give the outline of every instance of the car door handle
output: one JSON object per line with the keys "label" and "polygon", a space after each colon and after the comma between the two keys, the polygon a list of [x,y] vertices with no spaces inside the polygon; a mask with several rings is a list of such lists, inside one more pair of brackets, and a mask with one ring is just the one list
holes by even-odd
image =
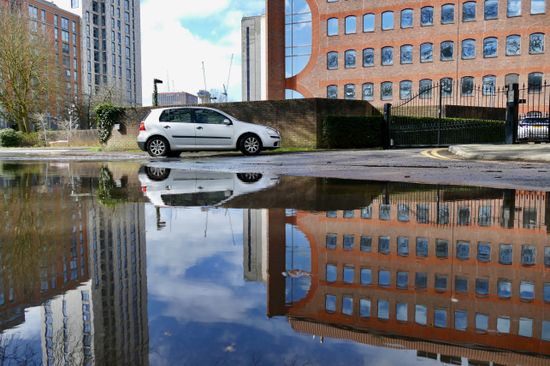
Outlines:
{"label": "car door handle", "polygon": [[170,129],[172,127],[170,126],[165,126],[164,128],[166,129]]}
{"label": "car door handle", "polygon": [[203,127],[200,126],[196,128],[199,130],[203,130]]}

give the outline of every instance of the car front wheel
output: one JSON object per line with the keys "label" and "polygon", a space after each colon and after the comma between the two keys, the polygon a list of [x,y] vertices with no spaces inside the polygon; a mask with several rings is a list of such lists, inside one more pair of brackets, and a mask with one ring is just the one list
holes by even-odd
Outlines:
{"label": "car front wheel", "polygon": [[154,138],[150,139],[147,145],[147,150],[148,152],[151,157],[166,157],[169,153],[170,152],[169,147],[167,140],[162,137],[152,137]]}
{"label": "car front wheel", "polygon": [[262,146],[261,141],[257,136],[253,135],[249,134],[251,135],[246,135],[242,138],[241,138],[239,146],[240,151],[245,155],[251,156],[254,155],[258,155],[261,151]]}

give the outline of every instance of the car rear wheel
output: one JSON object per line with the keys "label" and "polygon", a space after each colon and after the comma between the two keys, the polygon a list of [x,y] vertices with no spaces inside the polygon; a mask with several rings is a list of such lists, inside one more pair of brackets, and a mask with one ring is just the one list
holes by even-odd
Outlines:
{"label": "car rear wheel", "polygon": [[165,138],[161,137],[152,137],[148,142],[147,146],[147,150],[150,156],[153,157],[167,157],[170,152],[168,142]]}
{"label": "car rear wheel", "polygon": [[240,141],[239,148],[241,152],[245,155],[251,156],[254,155],[258,155],[261,151],[262,146],[261,141],[256,135],[249,134],[242,137]]}

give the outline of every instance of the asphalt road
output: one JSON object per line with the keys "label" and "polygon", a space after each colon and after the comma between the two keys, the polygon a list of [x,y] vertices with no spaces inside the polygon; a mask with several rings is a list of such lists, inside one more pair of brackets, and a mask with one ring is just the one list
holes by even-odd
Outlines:
{"label": "asphalt road", "polygon": [[374,151],[340,151],[263,155],[256,157],[245,157],[240,155],[199,157],[188,155],[180,159],[151,160],[150,165],[175,169],[229,171],[241,173],[245,172],[300,176],[323,177],[380,181],[476,186],[550,191],[550,163],[502,162],[462,160],[444,149],[408,149],[406,150]]}

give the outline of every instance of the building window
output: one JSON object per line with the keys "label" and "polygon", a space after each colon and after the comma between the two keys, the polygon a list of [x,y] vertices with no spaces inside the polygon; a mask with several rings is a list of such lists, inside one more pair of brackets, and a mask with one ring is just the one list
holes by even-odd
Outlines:
{"label": "building window", "polygon": [[389,287],[391,284],[391,272],[386,270],[380,270],[378,274],[378,284],[383,287]]}
{"label": "building window", "polygon": [[389,30],[394,29],[394,15],[392,11],[388,11],[383,13],[382,14],[382,30]]}
{"label": "building window", "polygon": [[454,42],[452,41],[445,41],[441,43],[441,48],[440,53],[441,61],[446,61],[453,60],[454,56]]}
{"label": "building window", "polygon": [[430,79],[424,79],[419,81],[419,94],[421,99],[428,99],[432,97],[432,80]]}
{"label": "building window", "polygon": [[543,321],[542,324],[541,339],[545,341],[550,341],[550,321]]}
{"label": "building window", "polygon": [[402,45],[400,49],[400,60],[401,64],[411,64],[413,59],[412,52],[413,46],[411,45]]}
{"label": "building window", "polygon": [[413,10],[411,9],[405,9],[401,11],[401,28],[412,28],[413,26]]}
{"label": "building window", "polygon": [[344,283],[349,284],[353,284],[354,282],[354,272],[355,274],[354,268],[353,266],[349,266],[345,265],[343,271],[343,279]]}
{"label": "building window", "polygon": [[384,100],[391,100],[393,97],[393,86],[392,82],[383,82],[381,85],[381,99]]}
{"label": "building window", "polygon": [[357,21],[355,16],[349,16],[345,18],[345,34],[353,34],[357,32]]}
{"label": "building window", "polygon": [[368,252],[368,253],[372,252],[372,237],[370,236],[361,236],[360,243],[360,251],[363,252]]}
{"label": "building window", "polygon": [[513,246],[510,244],[502,244],[500,245],[499,258],[499,263],[502,264],[507,265],[511,265],[513,261]]}
{"label": "building window", "polygon": [[448,277],[445,275],[437,275],[436,273],[435,278],[435,284],[434,286],[437,292],[443,292],[447,291],[448,285]]}
{"label": "building window", "polygon": [[536,263],[536,247],[532,245],[522,245],[521,257],[521,261],[522,265],[529,266],[535,265]]}
{"label": "building window", "polygon": [[396,320],[402,322],[407,322],[408,320],[408,304],[404,303],[397,303],[396,306]]}
{"label": "building window", "polygon": [[349,100],[353,100],[357,98],[356,97],[355,84],[346,84],[344,88],[344,98]]}
{"label": "building window", "polygon": [[367,67],[374,66],[374,49],[372,48],[367,48],[363,50],[363,67]]}
{"label": "building window", "polygon": [[364,219],[371,219],[372,217],[372,205],[370,205],[361,209],[361,218]]}
{"label": "building window", "polygon": [[355,236],[353,235],[344,235],[343,240],[343,249],[346,251],[350,251],[354,249],[355,240]]}
{"label": "building window", "polygon": [[344,296],[342,300],[342,313],[345,315],[349,316],[353,315],[353,297],[349,296]]}
{"label": "building window", "polygon": [[338,97],[338,87],[335,85],[329,85],[327,88],[327,98],[330,99],[337,99]]}
{"label": "building window", "polygon": [[497,320],[497,332],[501,334],[510,334],[511,321],[509,317],[498,317]]}
{"label": "building window", "polygon": [[486,58],[497,57],[498,42],[496,37],[490,37],[484,39],[483,48],[483,56]]}
{"label": "building window", "polygon": [[[286,56],[285,63],[285,76],[288,78],[293,77],[305,69],[311,57],[312,47],[312,39],[313,35],[311,10],[306,2],[302,1],[289,1],[285,15],[285,38],[287,41],[285,47],[285,52]],[[121,35],[120,31],[121,27],[120,20],[117,20],[117,27],[119,30],[118,37],[119,45],[121,42]],[[127,34],[125,38],[127,48],[130,46],[130,38]],[[123,70],[119,67],[119,78]],[[129,13],[125,11],[125,17],[129,17]],[[327,24],[327,33],[329,29]]]}
{"label": "building window", "polygon": [[519,323],[519,329],[518,333],[520,336],[527,337],[531,338],[533,335],[533,320],[529,318],[520,318]]}
{"label": "building window", "polygon": [[453,93],[453,79],[451,78],[442,78],[440,81],[440,85],[443,98],[444,97],[451,97]]}
{"label": "building window", "polygon": [[462,41],[462,59],[474,59],[476,55],[475,43],[475,39],[467,39]]}
{"label": "building window", "polygon": [[491,261],[491,248],[490,243],[480,242],[478,244],[478,250],[477,257],[478,261],[487,263]]}
{"label": "building window", "polygon": [[487,20],[493,19],[497,19],[498,17],[498,0],[485,0],[484,7],[484,18]]}
{"label": "building window", "polygon": [[474,84],[474,78],[472,77],[466,76],[468,77],[463,77],[461,80],[461,95],[464,96],[473,96]]}
{"label": "building window", "polygon": [[463,260],[467,260],[469,259],[470,247],[470,243],[466,241],[458,241],[456,247],[456,255],[457,259]]}
{"label": "building window", "polygon": [[370,318],[371,314],[371,301],[367,299],[361,299],[360,302],[360,317],[365,318]]}
{"label": "building window", "polygon": [[416,239],[416,256],[419,257],[428,257],[429,246],[428,244],[428,240],[429,239],[420,237]]}
{"label": "building window", "polygon": [[449,24],[454,22],[454,14],[455,8],[454,4],[446,4],[442,6],[441,11],[441,23],[444,24]]}
{"label": "building window", "polygon": [[427,307],[423,305],[416,305],[415,308],[415,322],[420,325],[427,325]]}
{"label": "building window", "polygon": [[502,279],[498,281],[497,288],[498,296],[503,299],[507,299],[511,298],[512,294],[512,285],[511,281]]}
{"label": "building window", "polygon": [[326,235],[326,248],[332,250],[336,249],[337,243],[337,235],[335,234],[330,233]]}
{"label": "building window", "polygon": [[375,15],[373,14],[365,14],[363,17],[363,32],[373,32],[375,29]]}
{"label": "building window", "polygon": [[435,309],[434,316],[434,326],[437,328],[446,328],[447,326],[447,310],[443,309]]}
{"label": "building window", "polygon": [[410,209],[408,204],[399,203],[397,207],[397,215],[398,221],[403,222],[408,222],[410,218]]}
{"label": "building window", "polygon": [[[447,225],[449,224],[450,212],[449,206],[445,204],[439,206],[438,215],[437,219],[438,219],[437,223],[441,225]],[[446,93],[445,89],[444,91],[443,89],[443,93]]]}
{"label": "building window", "polygon": [[420,47],[420,62],[424,63],[425,62],[432,62],[433,60],[433,45],[430,43],[422,43]]}
{"label": "building window", "polygon": [[487,332],[489,324],[489,316],[486,314],[481,314],[477,313],[475,319],[476,331],[483,332]]}
{"label": "building window", "polygon": [[455,277],[455,290],[460,293],[467,293],[468,291],[468,278],[464,277],[457,277],[459,276]]}
{"label": "building window", "polygon": [[391,205],[387,204],[380,204],[379,209],[379,219],[382,220],[386,221],[390,220],[391,212]]}
{"label": "building window", "polygon": [[393,65],[393,47],[385,47],[383,48],[382,49],[382,65]]}
{"label": "building window", "polygon": [[545,247],[544,250],[544,264],[546,267],[550,267],[550,247]]}
{"label": "building window", "polygon": [[382,236],[384,237],[379,237],[378,252],[382,254],[386,254],[386,255],[390,253],[390,238],[386,236]]}
{"label": "building window", "polygon": [[409,277],[409,273],[407,272],[397,272],[396,285],[397,288],[400,289],[407,289],[408,287]]}
{"label": "building window", "polygon": [[534,33],[530,35],[529,40],[529,53],[532,54],[537,54],[544,53],[544,34],[540,33]]}
{"label": "building window", "polygon": [[506,54],[507,56],[511,56],[520,55],[521,51],[521,37],[518,35],[511,35],[507,37],[506,42]]}
{"label": "building window", "polygon": [[479,278],[477,279],[476,280],[476,295],[484,297],[489,295],[489,280],[485,278]]}
{"label": "building window", "polygon": [[330,313],[332,313],[336,312],[336,303],[337,299],[336,296],[332,295],[326,295],[325,302],[325,310]]}
{"label": "building window", "polygon": [[326,281],[329,282],[335,282],[337,279],[337,266],[335,265],[327,264],[326,269]]}
{"label": "building window", "polygon": [[373,284],[372,283],[372,270],[363,268],[362,270],[361,268],[360,277],[361,285],[365,285],[365,286]]}
{"label": "building window", "polygon": [[389,302],[385,300],[379,300],[378,303],[378,319],[384,320],[388,320],[389,318]]}
{"label": "building window", "polygon": [[327,35],[330,36],[334,36],[338,35],[338,18],[329,18],[327,21]]}
{"label": "building window", "polygon": [[520,16],[521,14],[521,9],[522,3],[521,5],[521,0],[507,0],[507,16],[510,17]]}
{"label": "building window", "polygon": [[397,242],[397,247],[398,255],[401,256],[408,256],[409,254],[409,238],[405,237],[398,237]]}
{"label": "building window", "polygon": [[470,2],[466,2],[463,4],[462,19],[464,22],[471,21],[475,21],[476,17],[476,2],[474,1],[468,1]]}
{"label": "building window", "polygon": [[536,73],[530,73],[528,76],[528,92],[531,93],[540,93],[542,88],[542,84],[543,74],[538,72],[534,72]]}
{"label": "building window", "polygon": [[545,13],[545,0],[531,0],[531,14],[541,14]]}
{"label": "building window", "polygon": [[424,26],[428,26],[433,25],[433,7],[429,6],[428,6],[421,8],[421,25]]}
{"label": "building window", "polygon": [[356,50],[349,50],[345,51],[345,68],[347,69],[356,67]]}
{"label": "building window", "polygon": [[455,311],[455,329],[463,331],[467,330],[468,321],[467,316],[467,312],[465,311]]}
{"label": "building window", "polygon": [[441,239],[437,239],[436,242],[436,257],[444,259],[444,258],[448,258],[448,252],[449,242],[446,240]]}
{"label": "building window", "polygon": [[550,303],[550,283],[546,283],[544,284],[543,295],[544,301],[548,303],[549,301]]}
{"label": "building window", "polygon": [[338,69],[338,53],[333,51],[327,53],[327,69],[332,70]]}
{"label": "building window", "polygon": [[412,81],[407,80],[405,81],[401,81],[400,84],[400,99],[405,100],[409,100],[412,96]]}
{"label": "building window", "polygon": [[[488,75],[483,77],[482,82],[483,82],[482,91],[483,95],[488,96],[492,96],[496,95],[496,76],[492,75]],[[489,216],[487,220],[481,221],[478,222],[480,226],[488,226],[490,225],[491,217]],[[480,211],[482,208],[486,209],[489,209],[490,211],[491,207],[489,206],[480,207]],[[481,215],[478,220],[482,220],[482,219]]]}
{"label": "building window", "polygon": [[535,298],[535,288],[534,283],[525,281],[521,281],[520,286],[520,299],[524,301],[533,301]]}
{"label": "building window", "polygon": [[370,101],[374,99],[374,84],[372,83],[364,83],[362,87],[363,93],[363,100],[365,100]]}

